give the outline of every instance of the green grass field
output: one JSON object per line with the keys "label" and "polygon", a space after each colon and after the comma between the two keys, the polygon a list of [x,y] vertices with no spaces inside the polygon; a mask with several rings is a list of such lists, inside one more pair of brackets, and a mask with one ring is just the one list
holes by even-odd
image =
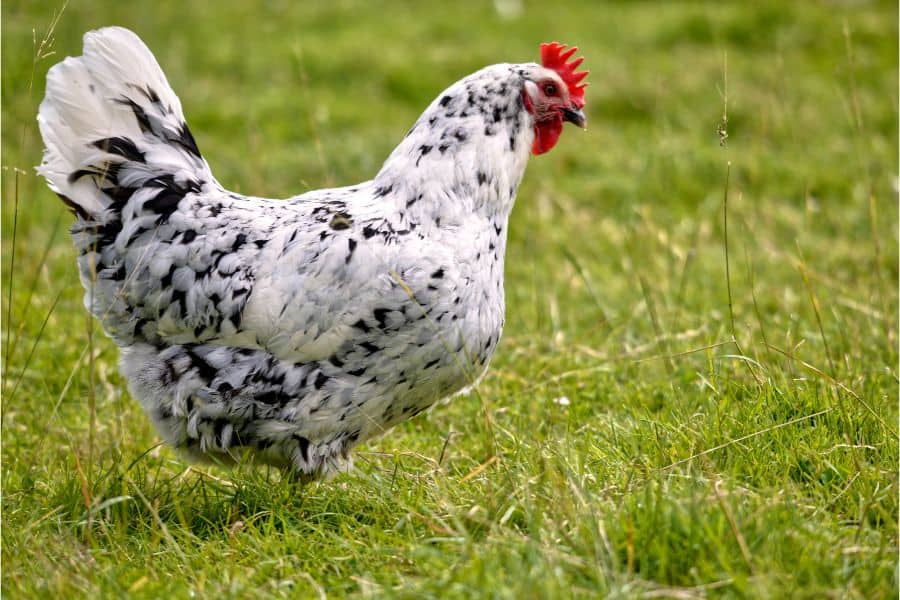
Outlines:
{"label": "green grass field", "polygon": [[[71,2],[55,24],[51,44],[41,45],[59,3],[11,0],[2,5],[2,367],[2,592],[5,597],[208,597],[213,598],[350,596],[540,598],[598,596],[633,598],[768,597],[896,598],[898,593],[898,134],[897,5],[890,2],[595,2],[483,2],[470,5],[341,1],[246,3]],[[117,350],[83,310],[66,210],[33,171],[42,151],[35,118],[47,69],[64,56],[80,54],[83,31],[111,23],[129,26],[147,40],[180,96],[197,142],[224,186],[275,197],[369,178],[426,105],[447,85],[486,64],[535,60],[539,43],[555,39],[580,46],[592,73],[587,98],[588,134],[568,127],[554,152],[532,159],[512,219],[507,263],[507,329],[489,374],[476,392],[435,409],[359,449],[354,472],[302,488],[262,468],[191,467],[159,442],[117,371]]]}

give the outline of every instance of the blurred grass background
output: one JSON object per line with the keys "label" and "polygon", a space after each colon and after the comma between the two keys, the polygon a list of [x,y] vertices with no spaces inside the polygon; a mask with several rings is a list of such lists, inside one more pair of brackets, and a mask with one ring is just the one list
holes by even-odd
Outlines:
{"label": "blurred grass background", "polygon": [[[331,2],[70,2],[56,21],[59,3],[10,1],[2,4],[3,594],[12,597],[124,596],[151,597],[249,597],[333,595],[545,597],[607,595],[622,597],[897,597],[898,13],[892,2],[550,2],[378,3],[343,0]],[[83,311],[64,207],[33,173],[42,149],[34,120],[49,66],[80,51],[84,31],[113,23],[133,28],[151,47],[180,97],[197,142],[224,186],[275,198],[370,178],[424,107],[448,84],[489,63],[535,61],[539,42],[557,40],[580,46],[590,73],[587,134],[568,128],[554,152],[531,160],[511,224],[507,262],[507,327],[491,371],[476,394],[453,400],[361,449],[354,473],[303,489],[264,469],[191,469],[158,441],[116,370],[117,351]],[[724,200],[726,185],[730,277],[726,278]]]}

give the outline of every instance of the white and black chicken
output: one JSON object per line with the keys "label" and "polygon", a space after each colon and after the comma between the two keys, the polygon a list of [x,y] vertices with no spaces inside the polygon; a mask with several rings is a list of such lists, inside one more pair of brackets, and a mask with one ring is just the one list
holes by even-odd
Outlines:
{"label": "white and black chicken", "polygon": [[85,34],[83,56],[67,59],[50,69],[38,119],[46,149],[38,171],[77,216],[71,231],[88,309],[121,348],[121,371],[164,440],[189,454],[228,462],[247,452],[310,480],[346,465],[350,449],[477,381],[486,368],[500,338],[504,320],[503,272],[508,219],[529,155],[546,152],[556,144],[565,120],[584,127],[584,72],[575,72],[583,59],[569,61],[575,50],[555,43],[541,45],[542,63],[491,65],[453,84],[432,102],[372,180],[347,187],[317,190],[281,202],[227,192],[214,178],[183,118],[181,104],[149,49],[133,32],[113,26]]}

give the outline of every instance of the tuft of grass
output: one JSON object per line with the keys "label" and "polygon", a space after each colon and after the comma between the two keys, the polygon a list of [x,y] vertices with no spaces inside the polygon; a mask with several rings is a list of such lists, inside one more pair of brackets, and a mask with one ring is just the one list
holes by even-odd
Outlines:
{"label": "tuft of grass", "polygon": [[[5,2],[2,11],[2,330],[2,593],[10,597],[185,596],[267,597],[384,596],[423,597],[898,597],[898,186],[897,7],[895,3],[561,3],[382,4],[362,2],[173,4],[103,1],[55,7],[36,2]],[[79,54],[83,31],[111,23],[132,27],[154,49],[218,178],[231,189],[277,197],[369,178],[428,102],[451,82],[489,63],[534,60],[538,43],[555,39],[580,46],[592,73],[588,92],[589,134],[568,130],[553,153],[532,159],[511,224],[507,262],[507,328],[490,373],[475,393],[438,407],[361,449],[354,472],[304,488],[265,468],[190,467],[160,444],[116,370],[117,350],[85,316],[71,245],[59,231],[69,215],[33,172],[41,151],[35,118],[47,68],[66,55]]]}

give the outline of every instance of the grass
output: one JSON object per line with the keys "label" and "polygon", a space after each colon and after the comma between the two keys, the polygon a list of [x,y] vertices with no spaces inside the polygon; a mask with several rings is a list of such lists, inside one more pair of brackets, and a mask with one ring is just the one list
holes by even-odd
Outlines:
{"label": "grass", "polygon": [[[898,597],[898,399],[897,6],[888,2],[529,3],[504,2],[422,7],[419,3],[265,3],[72,2],[57,21],[51,44],[38,48],[57,11],[46,2],[11,1],[2,4],[3,224],[2,590],[4,597],[225,597],[332,596],[467,597]],[[589,133],[568,128],[555,151],[532,160],[512,219],[507,264],[507,329],[489,375],[476,393],[441,406],[360,450],[354,472],[303,489],[264,469],[190,468],[159,442],[116,371],[117,350],[83,311],[64,207],[34,174],[41,147],[34,120],[46,70],[64,55],[78,54],[83,31],[113,22],[134,28],[154,49],[219,180],[233,189],[274,197],[369,178],[426,104],[446,85],[487,63],[535,59],[538,42],[555,39],[580,45],[592,72],[588,100]]]}

